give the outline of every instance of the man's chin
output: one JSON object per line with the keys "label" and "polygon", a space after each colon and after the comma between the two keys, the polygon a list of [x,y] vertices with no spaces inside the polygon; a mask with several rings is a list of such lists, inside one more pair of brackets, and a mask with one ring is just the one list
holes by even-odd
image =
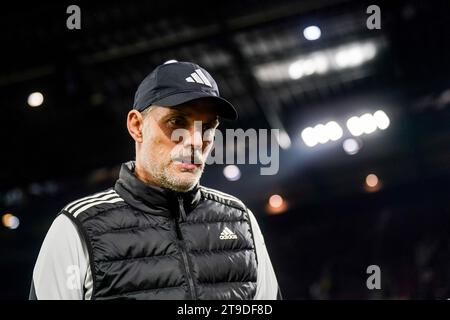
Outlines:
{"label": "man's chin", "polygon": [[192,188],[199,180],[201,176],[202,171],[201,168],[197,168],[194,170],[190,170],[178,169],[173,170],[172,173],[173,180],[177,181],[180,186],[186,187],[186,188],[190,186]]}
{"label": "man's chin", "polygon": [[197,178],[193,179],[188,179],[177,176],[177,181],[172,181],[171,186],[170,188],[176,191],[181,192],[186,192],[190,190],[197,184],[198,180]]}
{"label": "man's chin", "polygon": [[181,183],[188,184],[194,184],[199,180],[200,176],[198,172],[199,171],[194,172],[190,171],[182,171],[176,173],[176,180],[180,181]]}

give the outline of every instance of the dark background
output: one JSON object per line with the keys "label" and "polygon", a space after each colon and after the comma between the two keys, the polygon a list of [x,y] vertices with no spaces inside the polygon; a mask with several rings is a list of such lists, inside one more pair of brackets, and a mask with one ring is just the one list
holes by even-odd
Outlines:
{"label": "dark background", "polygon": [[[208,165],[201,183],[240,197],[254,212],[260,224],[285,299],[442,299],[450,297],[449,185],[450,169],[450,6],[448,1],[391,1],[387,2],[254,0],[194,2],[166,0],[162,1],[3,3],[0,10],[0,37],[2,44],[0,63],[0,135],[1,139],[0,214],[12,213],[21,220],[17,230],[0,225],[0,299],[27,299],[34,264],[40,247],[53,218],[65,204],[77,198],[110,186],[116,178],[120,164],[133,158],[134,146],[127,132],[125,122],[137,85],[156,66],[170,59],[195,62],[206,68],[218,82],[221,94],[238,108],[240,117],[237,123],[223,122],[220,128],[285,128],[292,142],[290,148],[280,150],[280,172],[273,176],[260,176],[258,165],[239,165],[242,175],[239,181],[228,181],[222,173],[223,165]],[[382,44],[374,59],[357,67],[280,82],[260,82],[255,71],[258,66],[354,42],[372,40]],[[344,125],[347,117],[382,108],[389,116],[392,123],[388,129],[359,137],[363,146],[358,154],[350,156],[342,149],[342,141],[350,135]],[[334,119],[344,126],[344,138],[308,149],[299,136],[302,128]],[[81,6],[82,30],[68,30],[66,9],[71,3]],[[368,290],[366,268],[373,264],[381,266],[382,290]],[[381,7],[381,30],[368,30],[366,9],[372,3]],[[282,214],[270,215],[266,209],[268,198],[275,193],[282,195],[288,207]],[[383,184],[377,192],[368,192],[364,187],[365,176],[374,172]],[[306,41],[301,30],[311,24],[321,27],[322,37],[315,41]],[[45,100],[41,107],[32,108],[27,105],[27,96],[34,91],[43,92]]]}

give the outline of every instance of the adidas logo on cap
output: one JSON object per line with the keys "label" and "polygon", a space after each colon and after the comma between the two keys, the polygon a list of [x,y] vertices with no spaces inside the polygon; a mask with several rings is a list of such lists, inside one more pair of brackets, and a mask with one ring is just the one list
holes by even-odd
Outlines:
{"label": "adidas logo on cap", "polygon": [[212,87],[212,85],[205,75],[204,74],[200,69],[196,69],[195,72],[191,73],[191,76],[190,76],[186,78],[186,82],[195,82],[200,84],[204,84],[210,87]]}
{"label": "adidas logo on cap", "polygon": [[225,227],[219,236],[220,240],[237,239],[237,235],[233,232],[227,227]]}

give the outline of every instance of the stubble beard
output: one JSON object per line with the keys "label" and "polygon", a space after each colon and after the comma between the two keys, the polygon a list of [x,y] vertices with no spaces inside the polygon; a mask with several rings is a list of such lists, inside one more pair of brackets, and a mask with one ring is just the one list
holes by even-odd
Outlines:
{"label": "stubble beard", "polygon": [[178,192],[185,192],[189,191],[199,182],[204,170],[204,163],[199,167],[189,173],[182,173],[173,166],[173,160],[163,161],[160,160],[165,158],[163,154],[154,154],[154,157],[148,157],[144,162],[145,171],[149,174],[153,182],[159,186],[168,189]]}

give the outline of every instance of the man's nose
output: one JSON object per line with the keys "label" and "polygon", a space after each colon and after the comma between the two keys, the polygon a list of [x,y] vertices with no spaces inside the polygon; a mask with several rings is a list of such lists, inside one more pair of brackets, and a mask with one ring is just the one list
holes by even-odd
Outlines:
{"label": "man's nose", "polygon": [[189,146],[194,148],[195,149],[201,149],[203,145],[203,141],[201,124],[197,123],[190,127],[188,138],[185,140],[185,146]]}

